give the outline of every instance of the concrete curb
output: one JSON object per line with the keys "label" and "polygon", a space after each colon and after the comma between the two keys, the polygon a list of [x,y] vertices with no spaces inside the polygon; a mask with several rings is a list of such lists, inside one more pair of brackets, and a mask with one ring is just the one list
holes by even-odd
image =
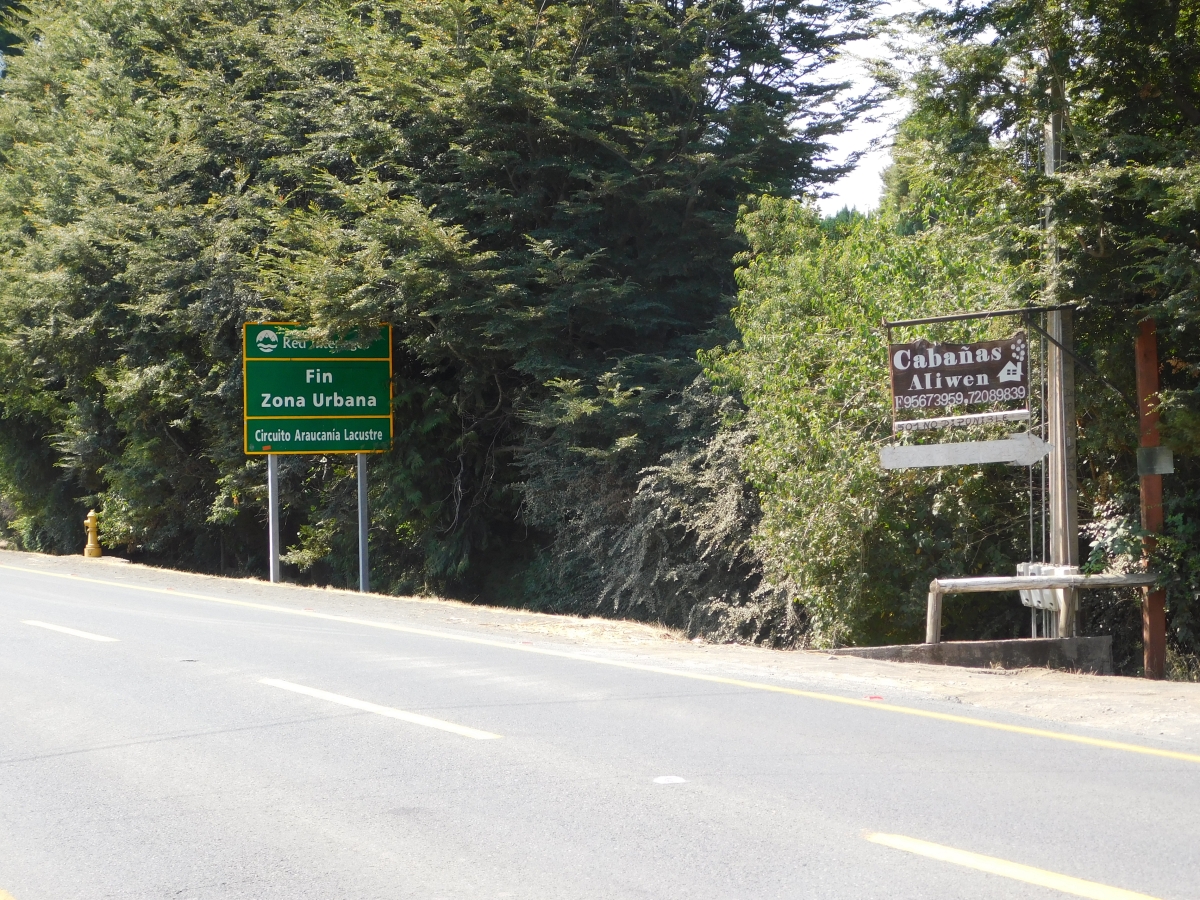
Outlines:
{"label": "concrete curb", "polygon": [[1104,675],[1113,675],[1112,636],[1055,639],[1026,639],[991,641],[970,641],[841,649],[829,651],[833,654],[870,659],[979,668],[1017,669],[1029,667],[1071,670]]}

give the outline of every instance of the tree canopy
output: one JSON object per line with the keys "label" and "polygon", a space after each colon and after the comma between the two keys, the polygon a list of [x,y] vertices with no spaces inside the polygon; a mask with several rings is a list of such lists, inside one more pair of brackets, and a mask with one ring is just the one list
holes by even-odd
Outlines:
{"label": "tree canopy", "polygon": [[[623,528],[643,470],[712,428],[697,412],[692,432],[679,433],[680,405],[698,372],[695,351],[720,339],[732,297],[738,203],[750,192],[794,193],[833,175],[820,162],[825,140],[856,111],[843,86],[823,81],[820,69],[863,22],[869,5],[855,0],[821,2],[289,2],[285,0],[73,0],[26,4],[17,29],[22,48],[0,83],[0,253],[5,275],[0,291],[0,476],[10,530],[23,546],[62,551],[75,547],[80,509],[96,504],[107,543],[164,563],[249,572],[263,566],[263,465],[240,453],[240,323],[284,316],[331,334],[390,321],[397,339],[395,452],[371,464],[375,582],[394,590],[522,592],[552,602],[571,586],[568,569],[594,581],[600,563],[568,533]],[[345,464],[328,457],[284,461],[288,560],[313,577],[347,580],[354,564],[351,484]]]}
{"label": "tree canopy", "polygon": [[[1199,470],[1200,352],[1197,221],[1200,79],[1192,62],[1200,6],[1189,3],[995,1],[922,14],[912,22],[926,36],[909,72],[891,76],[913,105],[899,130],[881,209],[865,219],[821,222],[803,204],[764,199],[749,210],[742,224],[753,246],[741,276],[740,342],[712,359],[709,370],[744,398],[757,439],[749,449],[747,472],[757,486],[765,515],[753,541],[771,578],[784,580],[813,614],[815,639],[872,642],[919,640],[923,586],[935,575],[1012,572],[1015,561],[1039,557],[1022,525],[1026,496],[1037,488],[996,467],[893,474],[876,469],[873,455],[889,435],[881,321],[955,311],[1074,304],[1081,518],[1086,536],[1082,556],[1093,570],[1134,566],[1140,558],[1133,339],[1140,319],[1159,322],[1165,432],[1176,456],[1176,474],[1166,477],[1167,526],[1156,565],[1167,582],[1172,648],[1180,661],[1200,650]],[[1087,593],[1083,631],[1115,636],[1118,662],[1128,672],[1140,665],[1140,618],[1135,597]],[[996,596],[956,600],[947,611],[947,634],[963,638],[1016,637],[1022,625],[1014,600]],[[1049,177],[1043,167],[1044,127],[1054,114],[1062,120],[1061,167]],[[983,333],[964,327],[955,340]]]}
{"label": "tree canopy", "polygon": [[[1200,312],[1199,5],[1191,0],[991,0],[953,3],[906,18],[918,47],[858,97],[825,68],[849,41],[876,28],[871,0],[643,2],[408,0],[33,0],[5,5],[0,147],[0,528],[9,544],[58,552],[77,551],[81,513],[95,505],[106,545],[154,562],[242,574],[266,569],[264,463],[241,453],[241,323],[267,318],[303,321],[324,336],[394,326],[396,448],[371,462],[373,582],[391,591],[439,591],[471,599],[650,618],[714,637],[791,646],[916,640],[930,576],[1005,572],[1038,551],[1029,524],[1030,472],[996,467],[884,474],[875,453],[890,436],[882,319],[1014,306],[1074,305],[1083,551],[1092,571],[1139,564],[1132,334],[1146,316],[1159,323],[1164,433],[1177,456],[1160,550],[1176,672],[1200,671]],[[355,565],[353,472],[340,457],[289,457],[283,464],[288,577],[351,584]],[[908,97],[878,211],[819,217],[812,198],[845,168],[827,163],[827,144],[886,89]],[[947,636],[1016,637],[1029,623],[1011,597],[981,595],[950,605]],[[1083,633],[1112,633],[1123,671],[1136,670],[1140,637],[1135,599],[1116,593],[1088,595]],[[1053,116],[1062,121],[1061,167],[1049,176],[1042,165],[1043,130]],[[941,327],[927,334],[969,340],[1009,329],[1001,322]]]}

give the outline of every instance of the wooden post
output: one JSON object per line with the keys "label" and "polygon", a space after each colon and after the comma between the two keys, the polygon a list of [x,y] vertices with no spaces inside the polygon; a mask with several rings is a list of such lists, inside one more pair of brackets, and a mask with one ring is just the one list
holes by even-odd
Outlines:
{"label": "wooden post", "polygon": [[[1078,499],[1076,460],[1077,430],[1075,412],[1075,387],[1073,359],[1068,352],[1073,346],[1073,324],[1071,310],[1056,310],[1047,314],[1047,331],[1052,339],[1047,346],[1048,441],[1052,446],[1048,466],[1050,529],[1050,563],[1061,566],[1079,566]],[[1061,86],[1055,78],[1052,82],[1052,111],[1045,126],[1044,171],[1048,177],[1056,174],[1061,157],[1062,99]],[[1058,637],[1075,637],[1079,592],[1066,589],[1061,592],[1062,603],[1058,613]],[[1052,231],[1052,217],[1048,206],[1044,219],[1048,235],[1050,274],[1047,289],[1048,299],[1055,300],[1059,256]]]}
{"label": "wooden post", "polygon": [[[1052,565],[1077,567],[1079,562],[1078,494],[1076,463],[1077,427],[1075,413],[1075,389],[1073,360],[1051,342],[1048,351],[1048,406],[1049,442],[1052,448],[1049,458],[1050,556]],[[1079,593],[1071,588],[1061,591],[1062,602],[1058,617],[1058,637],[1074,637]],[[1049,313],[1048,330],[1052,337],[1068,349],[1072,346],[1072,317],[1069,309]]]}
{"label": "wooden post", "polygon": [[[1156,447],[1160,445],[1158,404],[1159,376],[1157,349],[1156,324],[1152,318],[1140,322],[1136,345],[1136,375],[1138,396],[1140,447]],[[1144,593],[1143,613],[1144,673],[1147,678],[1161,679],[1165,677],[1166,637],[1165,590],[1147,588]],[[1140,475],[1141,521],[1145,532],[1144,553],[1148,560],[1156,546],[1155,534],[1161,532],[1163,524],[1162,491],[1162,476],[1158,474]]]}

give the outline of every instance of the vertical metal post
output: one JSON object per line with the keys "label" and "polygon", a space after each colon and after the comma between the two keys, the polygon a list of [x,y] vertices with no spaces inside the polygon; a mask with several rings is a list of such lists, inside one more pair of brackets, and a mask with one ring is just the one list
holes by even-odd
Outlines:
{"label": "vertical metal post", "polygon": [[[1078,514],[1078,493],[1076,463],[1077,430],[1075,412],[1075,388],[1073,358],[1061,348],[1072,349],[1073,326],[1071,310],[1055,310],[1048,314],[1047,331],[1054,340],[1048,343],[1049,442],[1052,446],[1049,461],[1050,525],[1050,555],[1052,565],[1077,566],[1079,561]],[[1062,117],[1060,109],[1053,109],[1045,129],[1045,174],[1053,176],[1059,167]],[[1062,599],[1055,636],[1071,637],[1075,635],[1079,593],[1073,589],[1063,589],[1060,595]],[[1058,251],[1051,231],[1052,219],[1048,208],[1045,218],[1049,241],[1050,277],[1048,287],[1049,300],[1055,300],[1054,280],[1057,276]]]}
{"label": "vertical metal post", "polygon": [[357,457],[358,522],[359,542],[359,588],[361,592],[370,592],[369,580],[368,535],[369,518],[368,511],[367,454],[358,452]]}
{"label": "vertical metal post", "polygon": [[276,454],[268,454],[268,485],[269,513],[268,517],[269,535],[269,577],[271,583],[278,583],[280,579],[280,543],[279,510],[278,458]]}
{"label": "vertical metal post", "polygon": [[[1138,396],[1140,447],[1156,447],[1160,446],[1158,402],[1159,378],[1156,325],[1152,318],[1140,322],[1136,345],[1136,376]],[[1166,634],[1165,590],[1146,588],[1143,600],[1144,673],[1147,678],[1161,679],[1165,677]],[[1141,514],[1142,526],[1147,535],[1144,541],[1144,552],[1148,558],[1156,547],[1156,535],[1163,527],[1162,476],[1158,474],[1140,475]]]}
{"label": "vertical metal post", "polygon": [[942,594],[935,579],[931,584],[927,599],[927,615],[926,644],[932,644],[940,643],[941,633],[942,605]]}

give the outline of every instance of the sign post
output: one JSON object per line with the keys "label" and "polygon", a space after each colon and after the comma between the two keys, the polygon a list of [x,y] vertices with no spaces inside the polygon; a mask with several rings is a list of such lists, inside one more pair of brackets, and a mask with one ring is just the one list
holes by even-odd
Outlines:
{"label": "sign post", "polygon": [[368,518],[365,454],[385,452],[391,448],[393,433],[391,393],[392,362],[390,325],[381,325],[376,339],[365,345],[353,334],[332,341],[315,341],[303,336],[306,327],[298,323],[265,322],[244,324],[243,340],[244,448],[246,454],[268,456],[270,581],[279,581],[279,519],[278,455],[304,454],[357,454],[360,590],[369,590],[367,542]]}
{"label": "sign post", "polygon": [[[1047,313],[1048,338],[1047,363],[1049,441],[1053,448],[1049,461],[1050,533],[1050,562],[1056,566],[1077,567],[1079,563],[1078,497],[1076,443],[1075,389],[1072,310],[1060,307]],[[1053,178],[1058,169],[1062,151],[1061,139],[1063,94],[1058,79],[1052,79],[1051,93],[1055,107],[1044,127],[1044,174]],[[1057,292],[1059,254],[1053,230],[1052,209],[1048,203],[1043,222],[1047,233],[1049,273],[1047,292],[1051,299]],[[1063,637],[1075,637],[1079,594],[1074,590],[1064,590],[1062,605],[1059,610],[1059,634]]]}
{"label": "sign post", "polygon": [[268,518],[269,560],[269,578],[271,583],[278,583],[280,579],[280,543],[279,510],[278,461],[277,454],[268,454],[268,499],[269,503]]}
{"label": "sign post", "polygon": [[[932,343],[926,340],[897,345],[890,343],[891,326],[912,325],[1025,313],[1021,309],[942,316],[887,324],[889,337],[888,355],[892,397],[893,433],[925,431],[1023,420],[1031,423],[1030,355],[1025,332],[1018,332],[1009,339],[960,344]],[[880,462],[884,469],[898,469],[1000,463],[1033,466],[1054,448],[1027,429],[1000,440],[888,446],[880,450]],[[942,591],[936,578],[928,596],[926,643],[940,642]],[[1015,580],[1010,578],[976,578],[959,580],[972,583],[966,590],[1007,589]],[[911,411],[919,416],[900,419],[896,414]],[[997,408],[997,405],[1019,403],[1021,408]],[[987,407],[985,412],[966,412],[973,407]],[[1022,603],[1032,592],[1022,591]],[[1036,638],[1036,618],[1031,633]],[[921,415],[931,411],[942,415]]]}
{"label": "sign post", "polygon": [[367,457],[365,453],[357,453],[358,518],[359,542],[359,558],[360,572],[359,583],[360,591],[365,593],[369,591],[368,528],[369,524],[367,484]]}
{"label": "sign post", "polygon": [[[1068,309],[1048,313],[1048,332],[1052,338],[1047,349],[1047,413],[1049,445],[1053,448],[1049,458],[1050,561],[1055,566],[1079,567],[1078,491],[1076,451],[1077,429],[1075,411],[1075,385],[1073,360],[1069,352],[1072,345],[1072,316]],[[1078,591],[1064,589],[1062,606],[1059,611],[1059,634],[1063,637],[1075,637],[1078,605]]]}

